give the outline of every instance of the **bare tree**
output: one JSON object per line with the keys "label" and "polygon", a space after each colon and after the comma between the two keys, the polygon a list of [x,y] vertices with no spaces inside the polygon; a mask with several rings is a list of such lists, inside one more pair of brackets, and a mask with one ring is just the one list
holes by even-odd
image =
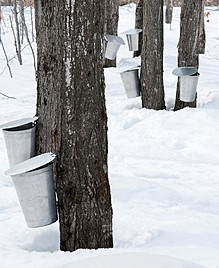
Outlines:
{"label": "bare tree", "polygon": [[25,19],[24,10],[24,0],[19,0],[20,15],[22,28],[22,40],[25,33],[25,35],[26,39],[30,47],[32,53],[34,66],[35,74],[36,72],[36,64],[35,53],[33,47],[29,38],[28,30]]}
{"label": "bare tree", "polygon": [[58,198],[58,203],[60,227],[60,249],[66,251],[73,251],[79,248],[107,248],[113,246],[112,233],[112,211],[110,189],[107,168],[107,120],[104,95],[104,79],[102,59],[102,47],[104,18],[99,14],[104,14],[105,2],[97,0],[78,0],[72,1],[49,0],[35,2],[36,12],[37,40],[38,52],[37,113],[39,117],[39,122],[37,130],[37,153],[52,151],[57,154],[57,160],[55,173]]}
{"label": "bare tree", "polygon": [[21,42],[20,35],[19,22],[18,18],[17,5],[17,1],[15,0],[13,0],[13,11],[15,20],[16,28],[16,37],[17,49],[17,53],[19,64],[22,65],[22,61],[21,48]]}
{"label": "bare tree", "polygon": [[143,45],[141,55],[142,59],[141,78],[142,102],[142,106],[146,108],[158,110],[165,109],[164,91],[163,78],[163,1],[159,0],[155,0],[149,3],[149,1],[144,1],[144,13],[143,41]]}
{"label": "bare tree", "polygon": [[171,30],[172,17],[173,9],[172,0],[167,0],[166,3],[165,18],[165,23],[170,24],[170,28]]}

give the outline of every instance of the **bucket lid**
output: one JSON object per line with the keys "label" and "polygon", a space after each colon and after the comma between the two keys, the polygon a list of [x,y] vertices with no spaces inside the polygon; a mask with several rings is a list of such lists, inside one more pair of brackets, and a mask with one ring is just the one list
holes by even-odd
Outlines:
{"label": "bucket lid", "polygon": [[5,172],[6,175],[10,175],[11,176],[20,174],[25,173],[30,171],[41,167],[51,162],[55,159],[56,155],[50,152],[51,153],[45,153],[34,157],[17,164]]}
{"label": "bucket lid", "polygon": [[198,72],[197,68],[193,67],[179,67],[175,69],[172,71],[172,75],[173,74],[177,76],[189,76],[194,74]]}
{"label": "bucket lid", "polygon": [[143,31],[141,30],[143,29],[139,29],[135,28],[137,29],[131,29],[127,30],[124,32],[121,33],[124,34],[129,34],[130,35],[137,34]]}
{"label": "bucket lid", "polygon": [[38,117],[34,116],[33,118],[25,118],[13,121],[0,125],[1,130],[2,129],[6,129],[18,127],[24,125],[31,123],[36,123],[34,122],[38,120]]}
{"label": "bucket lid", "polygon": [[125,43],[121,37],[113,35],[106,34],[104,37],[105,37],[106,41],[116,43],[121,45],[125,45]]}

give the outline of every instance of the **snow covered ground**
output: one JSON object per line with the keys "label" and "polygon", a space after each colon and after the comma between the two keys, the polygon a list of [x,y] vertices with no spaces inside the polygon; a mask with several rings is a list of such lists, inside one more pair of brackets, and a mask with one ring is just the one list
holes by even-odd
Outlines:
{"label": "snow covered ground", "polygon": [[[139,59],[131,59],[132,55],[127,46],[121,46],[118,55],[118,68],[105,69],[106,81],[106,96],[109,131],[109,176],[111,187],[114,214],[113,218],[114,232],[114,249],[86,250],[79,250],[73,253],[59,251],[59,231],[58,222],[46,227],[31,229],[27,227],[19,204],[11,178],[3,173],[9,168],[2,131],[0,131],[0,268],[82,267],[109,267],[140,268],[148,265],[152,268],[190,268],[200,267],[190,263],[190,261],[209,268],[219,268],[219,102],[219,11],[215,8],[211,8],[210,22],[205,24],[207,37],[206,54],[200,56],[200,77],[198,85],[198,108],[194,109],[187,108],[173,113],[177,78],[172,75],[172,70],[177,67],[177,45],[179,34],[180,9],[174,8],[172,28],[165,24],[165,56],[164,71],[166,111],[142,110],[140,97],[132,99],[127,98],[119,73],[120,71],[139,64]],[[0,92],[17,99],[11,99],[0,94],[0,124],[25,117],[32,117],[35,113],[36,89],[32,55],[28,46],[23,51],[24,65],[20,66],[15,58],[11,63],[13,80],[9,75],[2,49],[0,46]],[[125,36],[120,33],[134,27],[135,4],[120,7],[119,35],[127,42]],[[2,37],[9,59],[15,55],[14,43],[10,30],[8,17],[9,9],[3,8],[5,24]]]}

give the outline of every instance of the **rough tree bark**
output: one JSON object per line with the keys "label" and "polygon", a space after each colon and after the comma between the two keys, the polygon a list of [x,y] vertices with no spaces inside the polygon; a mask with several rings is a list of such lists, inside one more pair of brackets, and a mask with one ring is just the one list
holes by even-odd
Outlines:
{"label": "rough tree bark", "polygon": [[[118,0],[107,0],[109,1],[104,1],[105,3],[104,18],[105,16],[104,27],[104,34],[117,35],[118,28],[119,10],[119,4]],[[112,60],[106,59],[108,58],[103,58],[103,66],[106,67],[116,67],[116,59]],[[108,42],[104,41],[104,49],[103,54],[105,54],[105,48],[107,43]]]}
{"label": "rough tree bark", "polygon": [[103,18],[99,15],[104,13],[105,1],[93,0],[82,0],[68,1],[50,0],[42,1],[35,1],[38,53],[37,114],[39,118],[37,130],[37,154],[50,151],[57,153],[57,159],[55,171],[56,177],[56,186],[58,198],[59,219],[60,225],[60,249],[66,251],[73,251],[79,248],[108,248],[113,246],[112,231],[112,211],[110,189],[107,170],[107,120],[104,93],[105,87],[102,62]]}
{"label": "rough tree bark", "polygon": [[[143,29],[143,0],[139,0],[139,1],[136,7],[135,18],[135,28],[140,29],[144,30]],[[138,51],[134,51],[134,57],[137,57],[141,55],[143,40],[143,34],[141,31],[139,34],[139,42]]]}
{"label": "rough tree bark", "polygon": [[142,58],[141,79],[142,101],[142,106],[149,109],[154,109],[156,110],[165,109],[164,93],[163,76],[163,1],[157,0],[151,1],[153,2],[144,1],[144,16],[143,39],[143,44],[141,56]]}
{"label": "rough tree bark", "polygon": [[[181,8],[180,27],[180,37],[178,47],[178,67],[193,66],[198,68],[199,64],[199,46],[200,26],[202,14],[202,4],[203,0],[184,0]],[[179,99],[180,92],[179,85],[179,78],[178,80],[177,87],[176,100],[174,110],[178,110],[187,107],[196,107],[196,99],[192,102],[184,102]]]}
{"label": "rough tree bark", "polygon": [[201,19],[200,28],[199,43],[199,54],[205,54],[205,47],[206,39],[205,28],[204,13],[204,1],[202,1],[202,12]]}

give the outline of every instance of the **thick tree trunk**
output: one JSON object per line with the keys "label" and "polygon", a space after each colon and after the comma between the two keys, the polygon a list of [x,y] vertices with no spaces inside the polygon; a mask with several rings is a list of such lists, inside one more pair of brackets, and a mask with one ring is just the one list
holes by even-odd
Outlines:
{"label": "thick tree trunk", "polygon": [[199,43],[199,54],[205,54],[205,48],[206,38],[205,29],[204,14],[204,0],[202,3],[202,12],[201,19],[200,28]]}
{"label": "thick tree trunk", "polygon": [[110,189],[107,168],[107,120],[104,93],[104,79],[102,61],[103,18],[99,15],[104,13],[104,1],[94,0],[75,0],[74,4],[70,0],[68,6],[64,1],[54,0],[41,1],[42,5],[38,6],[39,0],[36,4],[37,21],[38,65],[38,90],[37,113],[39,117],[39,124],[37,130],[37,152],[40,153],[48,151],[52,151],[57,154],[56,175],[60,228],[60,249],[66,251],[73,251],[79,248],[108,248],[113,246],[112,233],[112,213]]}
{"label": "thick tree trunk", "polygon": [[[104,34],[117,35],[118,26],[119,12],[119,4],[118,0],[107,0],[109,1],[104,1],[105,3],[104,18],[105,16],[104,27]],[[112,60],[106,59],[108,58],[103,57],[103,66],[106,67],[116,67],[116,59]],[[104,49],[103,54],[105,54],[105,50],[107,43],[104,39]]]}
{"label": "thick tree trunk", "polygon": [[[199,45],[200,27],[202,12],[202,0],[184,0],[181,8],[180,37],[178,47],[178,67],[184,67],[193,66],[198,68],[199,64]],[[178,78],[177,88],[176,99],[174,110],[178,110],[187,107],[196,107],[196,99],[192,102],[184,102],[179,99],[180,93],[179,82]]]}
{"label": "thick tree trunk", "polygon": [[[135,28],[140,29],[144,30],[143,29],[143,0],[139,0],[139,1],[136,7],[135,18]],[[143,40],[143,34],[141,31],[139,34],[139,41],[138,50],[136,51],[134,51],[134,57],[137,57],[141,55]]]}
{"label": "thick tree trunk", "polygon": [[156,110],[165,109],[164,93],[163,76],[163,1],[157,0],[151,2],[145,1],[144,4],[144,18],[143,39],[142,58],[141,79],[142,101],[142,106],[149,109],[154,109]]}

